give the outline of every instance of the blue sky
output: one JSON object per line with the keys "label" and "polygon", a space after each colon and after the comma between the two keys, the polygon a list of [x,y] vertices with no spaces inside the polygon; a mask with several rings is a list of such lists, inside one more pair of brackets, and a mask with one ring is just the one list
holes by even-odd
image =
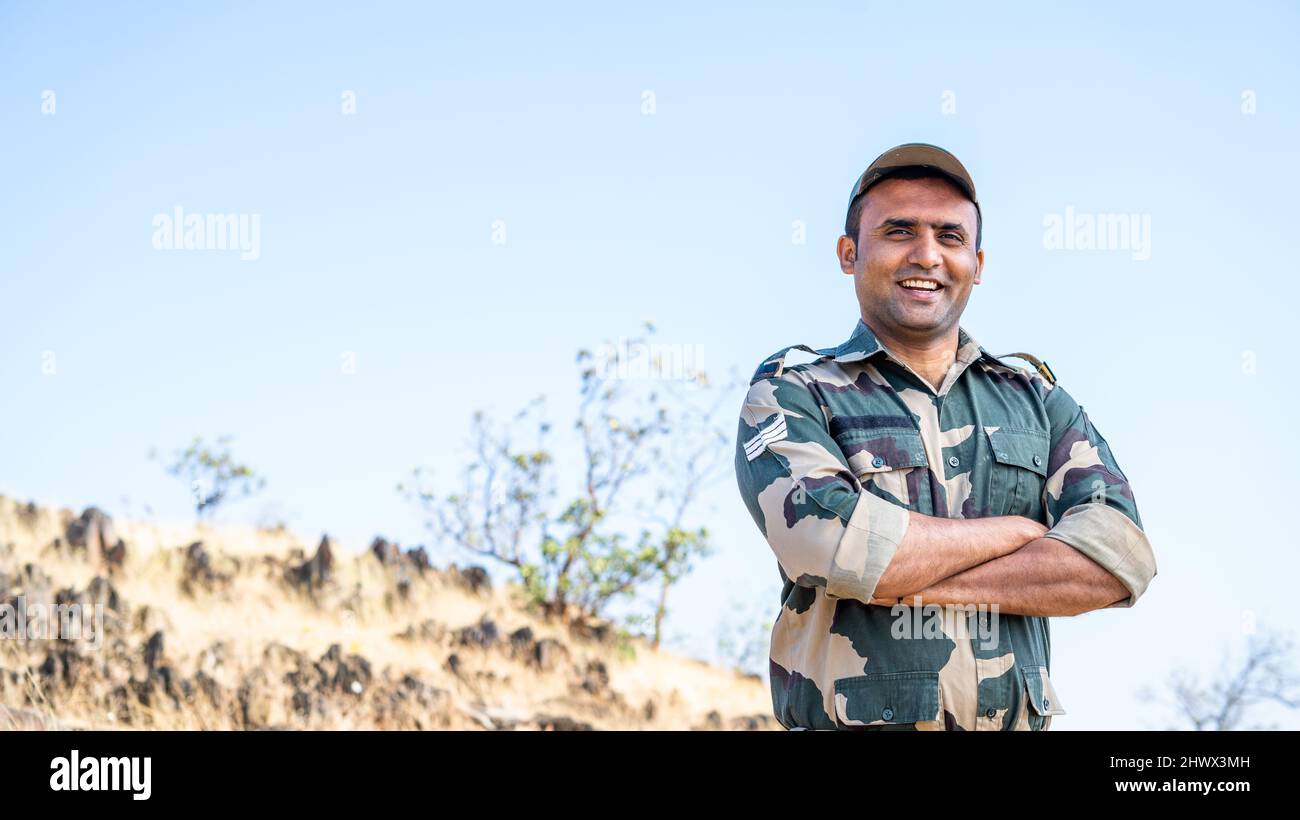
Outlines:
{"label": "blue sky", "polygon": [[[1300,19],[1291,4],[1188,4],[1166,10],[1119,3],[1006,6],[877,3],[651,7],[391,4],[163,4],[124,11],[95,4],[0,4],[0,282],[0,493],[46,503],[184,518],[188,493],[145,454],[182,446],[193,434],[234,436],[236,452],[269,477],[263,496],[231,507],[225,520],[278,516],[306,534],[327,531],[359,546],[378,532],[407,543],[428,542],[417,514],[392,488],[418,463],[450,481],[465,461],[470,417],[479,407],[506,414],[542,393],[562,420],[577,390],[573,352],[656,320],[661,341],[703,346],[710,371],[748,371],[786,344],[833,345],[847,336],[858,313],[852,289],[833,259],[850,184],[880,150],[910,140],[949,147],[971,170],[983,201],[986,268],[962,324],[993,353],[1026,350],[1045,358],[1108,439],[1132,485],[1161,570],[1138,607],[1053,620],[1053,680],[1068,713],[1054,729],[1157,726],[1161,715],[1134,695],[1178,665],[1209,671],[1242,642],[1244,621],[1296,631],[1297,539],[1289,523],[1300,437],[1284,412],[1298,400],[1291,342],[1297,289],[1294,213],[1300,133]],[[719,620],[776,605],[776,563],[725,476],[703,499],[719,550],[674,592],[673,645],[708,656]],[[151,219],[179,205],[188,212],[260,214],[260,257],[153,249]],[[1149,216],[1150,259],[1125,251],[1045,248],[1044,221],[1069,209],[1083,213]],[[341,374],[343,352],[356,353],[356,373]],[[341,113],[343,92],[355,93],[356,114]],[[491,241],[496,220],[506,224],[506,244]],[[44,91],[54,91],[55,113],[42,113]]]}

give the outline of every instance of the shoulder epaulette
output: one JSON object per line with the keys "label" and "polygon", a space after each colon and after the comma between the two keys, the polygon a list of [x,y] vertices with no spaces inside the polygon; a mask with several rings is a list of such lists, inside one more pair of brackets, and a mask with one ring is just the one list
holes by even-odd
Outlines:
{"label": "shoulder epaulette", "polygon": [[1055,384],[1056,378],[1049,366],[1045,362],[1030,354],[1021,352],[1002,354],[996,358],[1014,357],[1022,359],[1032,364],[1040,375],[1050,384]]}
{"label": "shoulder epaulette", "polygon": [[751,385],[761,380],[771,378],[778,378],[783,374],[785,367],[784,359],[790,350],[798,350],[822,357],[833,355],[835,349],[817,350],[805,345],[792,345],[780,350],[765,360],[755,372],[750,381]]}

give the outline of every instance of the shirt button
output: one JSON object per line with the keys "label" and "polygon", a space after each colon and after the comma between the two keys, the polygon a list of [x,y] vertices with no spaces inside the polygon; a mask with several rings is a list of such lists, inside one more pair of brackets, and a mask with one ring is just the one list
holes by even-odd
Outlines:
{"label": "shirt button", "polygon": [[954,455],[949,458],[948,461],[949,465],[954,468],[959,466],[960,462],[959,458]]}
{"label": "shirt button", "polygon": [[1009,456],[1006,452],[1001,452],[999,453],[998,454],[998,458],[1002,460],[1008,460]]}
{"label": "shirt button", "polygon": [[990,718],[994,718],[996,715],[996,709],[991,707],[986,711],[986,717]]}
{"label": "shirt button", "polygon": [[1042,460],[1040,456],[1036,455],[1033,458],[1033,462],[1035,466],[1041,466]]}
{"label": "shirt button", "polygon": [[885,720],[890,720],[893,718],[894,714],[893,710],[890,708],[885,708],[882,712],[882,718]]}
{"label": "shirt button", "polygon": [[884,466],[885,460],[881,457],[875,457],[872,462],[872,465],[877,468]]}
{"label": "shirt button", "polygon": [[1050,709],[1051,702],[1048,698],[1044,698],[1043,703],[1043,707],[1045,710]]}

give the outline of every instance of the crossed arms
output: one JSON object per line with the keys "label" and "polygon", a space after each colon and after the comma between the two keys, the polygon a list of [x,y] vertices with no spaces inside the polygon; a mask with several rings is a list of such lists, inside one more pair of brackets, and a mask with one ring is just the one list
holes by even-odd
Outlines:
{"label": "crossed arms", "polygon": [[1129,484],[1102,437],[1076,402],[1059,386],[1042,388],[1051,434],[1043,502],[1047,526],[1017,515],[956,520],[919,514],[872,492],[859,482],[825,421],[829,415],[798,372],[786,371],[782,376],[754,382],[743,405],[737,442],[736,472],[742,496],[788,578],[801,586],[823,587],[829,597],[850,597],[868,604],[893,605],[902,597],[914,604],[996,604],[1002,612],[1045,617],[1074,615],[1100,608],[1133,606],[1157,571],[1153,554],[1141,524]]}
{"label": "crossed arms", "polygon": [[1044,536],[1049,528],[1028,518],[1009,516],[965,520],[940,518],[910,512],[906,534],[877,584],[870,603],[892,607],[902,597],[908,605],[993,604],[1003,613],[1046,617],[1073,615],[1122,603],[1131,593],[1120,579],[1080,551],[1054,538]]}

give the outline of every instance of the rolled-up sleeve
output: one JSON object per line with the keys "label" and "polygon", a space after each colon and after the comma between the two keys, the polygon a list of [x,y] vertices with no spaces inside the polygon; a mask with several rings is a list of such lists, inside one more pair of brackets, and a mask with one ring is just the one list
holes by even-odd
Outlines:
{"label": "rolled-up sleeve", "polygon": [[908,529],[908,510],[863,490],[831,435],[820,403],[794,370],[777,377],[759,380],[751,384],[742,408],[737,437],[735,463],[738,485],[744,502],[788,578],[804,587],[823,587],[828,596],[856,599],[868,604],[879,581]]}
{"label": "rolled-up sleeve", "polygon": [[1084,411],[1064,389],[1058,385],[1050,388],[1044,400],[1051,426],[1051,448],[1043,500],[1050,529],[1045,535],[1074,547],[1114,575],[1130,592],[1129,597],[1110,607],[1132,607],[1157,573],[1153,550],[1143,528],[1129,481],[1120,468],[1108,444]]}

